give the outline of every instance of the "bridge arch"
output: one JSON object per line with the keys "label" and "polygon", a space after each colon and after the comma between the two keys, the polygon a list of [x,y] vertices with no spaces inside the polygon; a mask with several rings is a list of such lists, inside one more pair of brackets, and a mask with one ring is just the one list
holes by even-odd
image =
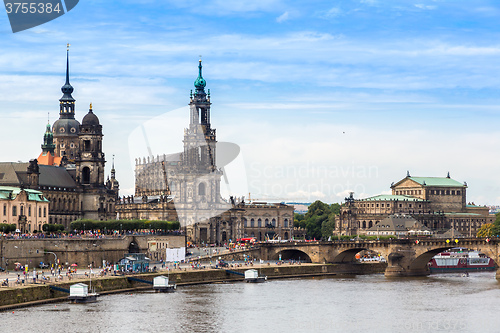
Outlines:
{"label": "bridge arch", "polygon": [[[429,271],[428,264],[431,259],[436,255],[442,252],[444,252],[457,247],[455,246],[457,245],[453,246],[441,247],[430,250],[423,253],[418,256],[411,262],[409,267],[410,271]],[[496,260],[495,255],[488,249],[483,250],[479,250],[479,252],[483,253],[494,261],[497,266],[498,264]],[[476,251],[471,248],[463,247],[466,251]]]}
{"label": "bridge arch", "polygon": [[307,253],[297,249],[285,249],[275,253],[275,254],[271,256],[270,260],[279,260],[279,256],[281,253],[281,259],[284,260],[299,260],[302,262],[310,263],[312,262],[311,258]]}
{"label": "bridge arch", "polygon": [[357,248],[353,248],[347,249],[334,255],[332,262],[335,263],[351,263],[355,261],[356,255],[360,252],[365,251],[374,252],[379,254],[385,259],[387,259],[387,253],[381,252],[379,251],[382,250],[378,248],[362,247],[355,247]]}

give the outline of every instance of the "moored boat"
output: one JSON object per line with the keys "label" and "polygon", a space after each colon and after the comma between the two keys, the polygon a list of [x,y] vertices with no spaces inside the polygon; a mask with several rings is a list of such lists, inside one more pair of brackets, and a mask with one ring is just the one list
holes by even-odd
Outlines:
{"label": "moored boat", "polygon": [[89,287],[85,284],[81,283],[77,283],[70,286],[70,295],[68,298],[71,302],[72,303],[87,303],[96,302],[99,295],[98,293],[92,292],[89,293]]}
{"label": "moored boat", "polygon": [[176,289],[176,284],[169,284],[169,277],[162,276],[158,276],[153,279],[153,289],[157,292],[174,292]]}
{"label": "moored boat", "polygon": [[469,251],[461,249],[454,249],[450,251],[440,253],[432,258],[429,263],[429,269],[431,273],[460,272],[474,271],[491,270],[495,270],[495,262],[484,254],[477,251]]}
{"label": "moored boat", "polygon": [[250,269],[245,271],[245,281],[249,283],[261,283],[267,281],[267,276],[259,276],[259,275],[258,271],[254,269]]}

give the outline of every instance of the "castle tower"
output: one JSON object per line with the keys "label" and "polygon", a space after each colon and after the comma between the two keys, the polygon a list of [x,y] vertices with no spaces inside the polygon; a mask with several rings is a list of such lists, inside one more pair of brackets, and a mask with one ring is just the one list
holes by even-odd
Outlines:
{"label": "castle tower", "polygon": [[73,88],[69,81],[69,43],[68,46],[67,53],[66,76],[66,81],[61,90],[63,94],[62,98],[59,101],[60,106],[59,119],[54,123],[52,128],[55,147],[54,154],[61,157],[66,157],[69,162],[74,162],[78,151],[78,138],[80,123],[75,118],[75,100],[72,96]]}
{"label": "castle tower", "polygon": [[100,187],[104,186],[104,174],[105,156],[102,150],[102,125],[100,125],[98,117],[93,112],[91,103],[90,105],[89,112],[83,119],[79,131],[79,145],[80,149],[75,161],[76,173],[77,182],[84,186],[96,187]]}
{"label": "castle tower", "polygon": [[42,151],[37,160],[39,165],[52,165],[59,166],[61,163],[61,157],[55,155],[55,150],[56,146],[53,142],[53,134],[51,129],[51,125],[48,123],[46,126],[46,130],[44,134],[44,143],[41,145]]}

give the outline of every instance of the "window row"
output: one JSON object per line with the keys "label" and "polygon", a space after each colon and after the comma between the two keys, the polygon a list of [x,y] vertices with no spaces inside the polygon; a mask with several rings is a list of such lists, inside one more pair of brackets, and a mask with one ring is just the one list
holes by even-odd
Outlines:
{"label": "window row", "polygon": [[459,190],[430,190],[430,194],[433,195],[461,195],[461,191]]}
{"label": "window row", "polygon": [[[47,217],[47,210],[45,206],[43,209],[43,211],[41,207],[38,208],[38,217],[42,217],[42,211],[43,213],[43,217]],[[18,214],[18,206],[14,205],[11,210],[12,212],[12,216],[17,216]],[[26,215],[25,209],[24,205],[20,205],[19,210],[19,215]],[[3,216],[7,216],[8,214],[8,209],[7,204],[3,204]],[[28,205],[27,214],[28,218],[32,216],[32,206]],[[36,216],[36,212],[35,211],[34,216]]]}
{"label": "window row", "polygon": [[420,195],[422,194],[422,190],[398,190],[400,191],[396,191],[396,195]]}
{"label": "window row", "polygon": [[[250,219],[249,224],[247,219],[243,218],[244,227],[248,227],[252,228],[257,227],[261,228],[262,227],[271,228],[280,227],[275,218],[274,218],[270,220],[266,218],[264,221],[260,218],[256,220],[253,218]],[[286,217],[283,222],[283,227],[288,229],[289,225],[289,221]]]}

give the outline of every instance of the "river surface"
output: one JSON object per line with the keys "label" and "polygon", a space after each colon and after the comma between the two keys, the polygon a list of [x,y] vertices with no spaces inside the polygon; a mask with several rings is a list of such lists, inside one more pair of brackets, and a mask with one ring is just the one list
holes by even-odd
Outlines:
{"label": "river surface", "polygon": [[74,304],[64,303],[50,304],[0,313],[2,332],[218,332],[242,333],[247,332],[425,332],[500,332],[500,285],[495,278],[495,272],[482,272],[463,277],[459,274],[444,274],[421,278],[389,279],[380,274],[348,277],[272,280],[262,284],[228,283],[179,287],[175,293],[138,292],[100,297],[98,303],[86,304]]}

